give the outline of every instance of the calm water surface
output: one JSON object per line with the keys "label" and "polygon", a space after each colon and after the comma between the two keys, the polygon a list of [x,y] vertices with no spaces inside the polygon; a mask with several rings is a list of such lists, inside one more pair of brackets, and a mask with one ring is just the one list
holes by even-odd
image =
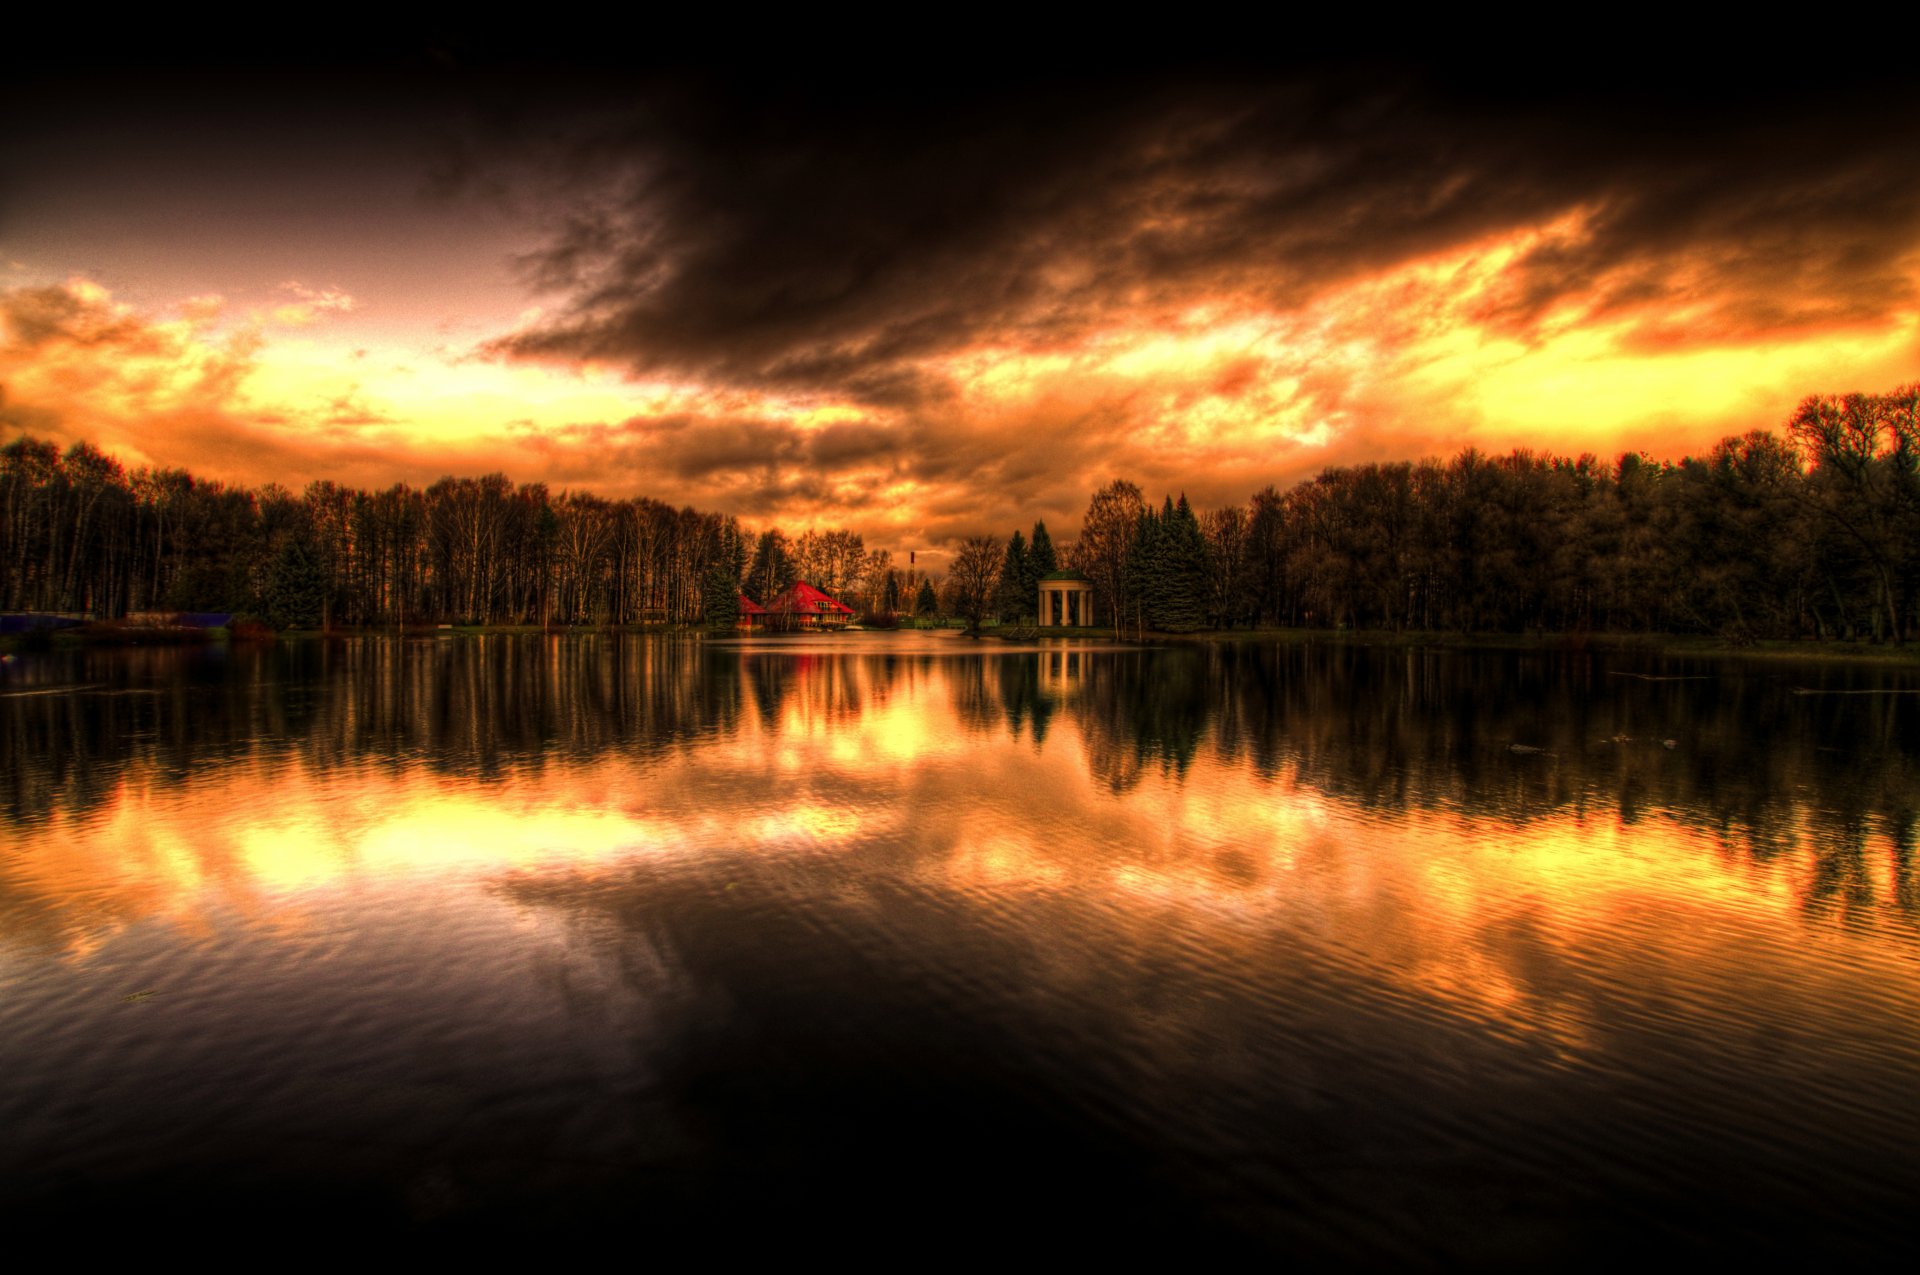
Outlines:
{"label": "calm water surface", "polygon": [[671,1245],[910,1262],[943,1255],[1264,1254],[1321,1263],[1594,1263],[1686,1251],[1886,1255],[1909,1246],[1920,1185],[1920,694],[1911,671],[1588,656],[1302,648],[1025,648],[903,633],[739,644],[604,637],[496,637],[23,656],[0,670],[0,1203],[8,1227],[177,1235],[238,1217],[340,1239],[398,1230],[440,1242],[619,1235],[640,1258]]}

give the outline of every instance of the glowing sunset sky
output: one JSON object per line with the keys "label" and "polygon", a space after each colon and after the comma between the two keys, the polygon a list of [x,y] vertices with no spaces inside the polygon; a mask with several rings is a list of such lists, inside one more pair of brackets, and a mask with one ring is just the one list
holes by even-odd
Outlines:
{"label": "glowing sunset sky", "polygon": [[93,440],[125,460],[251,483],[333,479],[371,487],[500,469],[515,479],[717,508],[754,525],[847,525],[897,549],[1046,520],[1070,536],[1093,488],[1118,475],[1215,505],[1343,463],[1514,447],[1674,456],[1752,427],[1776,427],[1806,393],[1888,389],[1920,374],[1920,95],[1853,76],[1784,77],[1741,65],[1537,71],[1527,80],[1388,63],[955,81],[924,73],[688,74],[544,63],[424,46],[355,65],[58,69],[8,83],[0,114],[0,434]]}

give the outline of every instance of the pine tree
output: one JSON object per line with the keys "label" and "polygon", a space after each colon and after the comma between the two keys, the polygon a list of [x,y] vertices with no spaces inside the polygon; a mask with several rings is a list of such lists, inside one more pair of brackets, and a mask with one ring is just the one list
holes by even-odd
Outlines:
{"label": "pine tree", "polygon": [[269,622],[277,629],[317,628],[323,620],[328,581],[318,556],[301,536],[293,535],[285,540],[269,568],[265,590],[264,602]]}
{"label": "pine tree", "polygon": [[1166,632],[1195,631],[1205,625],[1205,589],[1207,577],[1207,546],[1201,527],[1184,494],[1163,516],[1159,548],[1160,594],[1155,625]]}
{"label": "pine tree", "polygon": [[1122,591],[1131,602],[1131,612],[1118,617],[1121,624],[1149,625],[1157,628],[1162,574],[1161,534],[1162,526],[1161,517],[1148,505],[1138,515],[1125,560]]}
{"label": "pine tree", "polygon": [[726,565],[716,565],[709,573],[705,584],[704,617],[709,628],[715,630],[732,630],[739,619],[739,593],[736,579]]}
{"label": "pine tree", "polygon": [[938,602],[930,579],[923,579],[915,600],[914,613],[919,616],[930,617],[938,614]]}
{"label": "pine tree", "polygon": [[1057,553],[1043,521],[1035,521],[1028,550],[1027,559],[1033,582],[1036,586],[1039,580],[1060,569]]}
{"label": "pine tree", "polygon": [[[1023,614],[1036,614],[1038,605],[1038,585],[1043,577],[1058,569],[1057,559],[1050,541],[1046,537],[1044,523],[1036,522],[1033,536],[1028,542],[1021,587],[1026,602]],[[1045,551],[1045,562],[1052,565],[1042,565],[1041,552],[1043,547]]]}
{"label": "pine tree", "polygon": [[1037,586],[1029,588],[1029,554],[1022,533],[1016,529],[1008,542],[999,575],[999,583],[994,603],[994,609],[1002,621],[1015,621],[1034,612],[1036,605]]}
{"label": "pine tree", "polygon": [[1128,556],[1126,580],[1137,611],[1120,619],[1167,632],[1188,632],[1205,626],[1206,543],[1198,522],[1183,494],[1177,506],[1169,496],[1158,513],[1150,508],[1142,511]]}

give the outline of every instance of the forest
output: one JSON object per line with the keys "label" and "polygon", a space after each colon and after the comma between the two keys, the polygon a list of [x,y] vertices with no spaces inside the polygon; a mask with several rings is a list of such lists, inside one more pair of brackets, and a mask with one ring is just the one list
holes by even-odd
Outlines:
{"label": "forest", "polygon": [[1284,492],[1269,484],[1243,504],[1198,510],[1170,492],[1156,502],[1122,478],[1092,493],[1077,540],[1056,549],[1043,523],[1007,538],[971,536],[954,551],[942,587],[850,531],[745,531],[735,517],[641,499],[614,500],[486,475],[368,492],[317,481],[301,492],[213,483],[177,469],[127,469],[94,447],[19,437],[0,449],[0,610],[88,613],[104,618],[163,609],[255,614],[276,628],[421,624],[731,624],[740,594],[762,601],[803,578],[881,623],[904,611],[958,616],[973,626],[1030,619],[1040,576],[1070,566],[1093,581],[1100,615],[1128,630],[1173,632],[1266,626],[1397,631],[1707,633],[1735,642],[1775,639],[1907,641],[1920,621],[1920,382],[1888,393],[1809,396],[1779,431],[1754,430],[1677,461],[1633,453],[1611,460],[1530,450],[1330,468]]}
{"label": "forest", "polygon": [[201,479],[179,469],[126,469],[84,442],[62,452],[49,442],[23,437],[0,449],[0,611],[36,610],[113,617],[152,611],[218,611],[258,617],[277,628],[410,625],[423,623],[696,625],[735,603],[740,586],[768,596],[800,577],[871,609],[881,606],[891,555],[868,552],[855,532],[807,532],[791,540],[775,528],[753,540],[733,518],[645,499],[609,500],[576,491],[553,496],[543,484],[514,484],[503,475],[443,479],[421,490],[401,484],[374,493],[316,481],[298,495],[273,484],[256,490]]}

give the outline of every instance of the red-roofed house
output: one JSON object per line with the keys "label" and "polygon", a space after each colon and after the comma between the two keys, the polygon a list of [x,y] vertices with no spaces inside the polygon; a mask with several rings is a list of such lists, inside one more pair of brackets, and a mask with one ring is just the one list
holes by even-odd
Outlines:
{"label": "red-roofed house", "polygon": [[769,614],[767,609],[742,593],[739,597],[736,627],[742,629],[757,629],[767,627]]}
{"label": "red-roofed house", "polygon": [[796,582],[769,601],[766,607],[768,624],[776,628],[839,628],[849,623],[854,615],[853,609],[805,582]]}

